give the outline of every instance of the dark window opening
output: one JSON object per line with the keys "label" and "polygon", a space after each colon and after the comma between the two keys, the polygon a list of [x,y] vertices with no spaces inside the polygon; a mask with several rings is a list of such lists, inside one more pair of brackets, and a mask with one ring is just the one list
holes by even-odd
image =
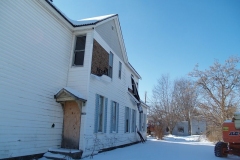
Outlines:
{"label": "dark window opening", "polygon": [[86,36],[79,36],[81,37],[77,37],[75,46],[74,55],[74,63],[73,65],[79,66],[83,66],[84,60],[85,46],[86,40]]}
{"label": "dark window opening", "polygon": [[184,127],[178,127],[178,132],[184,133]]}
{"label": "dark window opening", "polygon": [[123,63],[119,62],[119,73],[118,76],[120,80],[121,78],[122,66],[122,64]]}
{"label": "dark window opening", "polygon": [[129,107],[125,107],[125,133],[129,132],[130,128],[130,108]]}

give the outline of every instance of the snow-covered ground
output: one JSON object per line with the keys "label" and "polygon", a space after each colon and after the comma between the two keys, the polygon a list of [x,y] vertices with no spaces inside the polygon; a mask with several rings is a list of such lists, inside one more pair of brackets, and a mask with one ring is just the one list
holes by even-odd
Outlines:
{"label": "snow-covered ground", "polygon": [[[226,158],[221,158],[215,157],[214,152],[214,144],[208,141],[204,138],[197,136],[186,136],[182,137],[169,135],[169,136],[164,137],[164,140],[157,140],[153,138],[149,137],[146,143],[141,143],[123,148],[116,149],[111,151],[100,153],[93,157],[94,160],[160,160],[158,159],[167,160],[235,160],[240,159],[240,157],[230,155]],[[83,159],[86,160],[91,158],[89,156]]]}

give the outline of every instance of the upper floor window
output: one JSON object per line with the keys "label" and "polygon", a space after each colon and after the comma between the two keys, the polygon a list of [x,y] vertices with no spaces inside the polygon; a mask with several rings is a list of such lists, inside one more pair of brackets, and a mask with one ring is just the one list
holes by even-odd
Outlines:
{"label": "upper floor window", "polygon": [[112,78],[113,66],[113,54],[114,53],[110,52],[109,57],[109,65],[108,76]]}
{"label": "upper floor window", "polygon": [[123,63],[119,62],[119,70],[118,77],[121,79],[122,66],[122,64]]}
{"label": "upper floor window", "polygon": [[76,41],[74,53],[74,60],[73,65],[76,66],[83,66],[84,60],[85,45],[86,41],[86,36],[78,36],[76,39]]}

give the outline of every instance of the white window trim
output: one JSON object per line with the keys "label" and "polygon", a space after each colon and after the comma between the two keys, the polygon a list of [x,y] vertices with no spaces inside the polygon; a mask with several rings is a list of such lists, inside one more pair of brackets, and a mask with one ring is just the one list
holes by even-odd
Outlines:
{"label": "white window trim", "polygon": [[[84,63],[85,55],[86,47],[87,35],[76,35],[74,41],[73,53],[72,60],[72,66],[75,67],[84,67]],[[76,50],[79,51],[84,51],[83,60],[83,65],[75,65],[74,63],[75,59],[75,55],[76,49],[75,51],[77,39],[79,37],[86,37],[84,50]]]}

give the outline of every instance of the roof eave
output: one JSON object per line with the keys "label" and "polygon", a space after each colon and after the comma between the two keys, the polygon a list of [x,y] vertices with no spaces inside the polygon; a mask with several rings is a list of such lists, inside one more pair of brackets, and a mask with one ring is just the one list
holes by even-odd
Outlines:
{"label": "roof eave", "polygon": [[141,77],[137,72],[129,63],[126,50],[123,37],[121,29],[120,22],[118,16],[116,16],[115,20],[117,24],[116,27],[117,25],[117,31],[119,36],[120,46],[123,54],[123,58],[125,63],[130,69],[138,78],[139,79],[141,79]]}
{"label": "roof eave", "polygon": [[141,100],[141,105],[146,108],[149,109],[151,107],[149,106],[145,103],[142,101]]}
{"label": "roof eave", "polygon": [[138,73],[132,66],[129,62],[127,64],[129,68],[133,71],[138,78],[138,79],[142,79],[140,75]]}
{"label": "roof eave", "polygon": [[57,19],[59,20],[70,29],[72,30],[74,27],[74,25],[59,11],[52,3],[47,0],[38,0],[40,1],[35,1],[37,2],[49,12]]}

